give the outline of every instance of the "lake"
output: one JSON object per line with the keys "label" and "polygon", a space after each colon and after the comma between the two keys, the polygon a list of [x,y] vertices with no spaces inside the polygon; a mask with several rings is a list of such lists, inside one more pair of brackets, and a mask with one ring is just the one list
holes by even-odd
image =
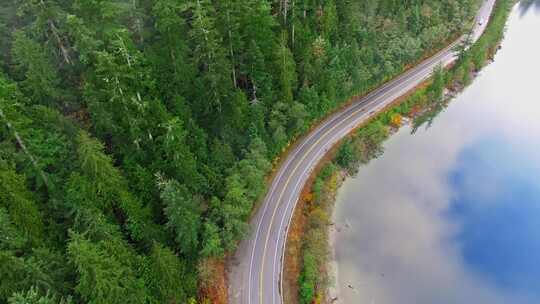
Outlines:
{"label": "lake", "polygon": [[334,247],[338,273],[336,284],[340,303],[394,304],[497,303],[527,304],[540,303],[540,26],[540,0],[515,5],[509,19],[505,38],[494,62],[483,69],[473,83],[451,102],[448,108],[437,117],[429,129],[421,128],[412,135],[410,127],[403,127],[385,143],[385,154],[361,168],[356,176],[347,179],[339,190],[333,218],[339,231],[336,235]]}

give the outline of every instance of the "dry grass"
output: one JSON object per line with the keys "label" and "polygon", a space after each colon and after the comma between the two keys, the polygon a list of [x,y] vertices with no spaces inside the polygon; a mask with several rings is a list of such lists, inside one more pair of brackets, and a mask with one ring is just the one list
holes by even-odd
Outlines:
{"label": "dry grass", "polygon": [[199,298],[201,299],[201,303],[206,304],[228,304],[226,281],[225,264],[223,259],[212,258],[210,259],[206,259],[199,262],[199,271],[201,279],[200,282]]}

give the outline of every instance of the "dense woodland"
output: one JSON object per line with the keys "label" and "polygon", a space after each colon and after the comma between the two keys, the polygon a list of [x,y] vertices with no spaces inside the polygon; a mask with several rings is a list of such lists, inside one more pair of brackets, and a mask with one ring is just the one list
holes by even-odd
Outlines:
{"label": "dense woodland", "polygon": [[459,34],[474,14],[480,0],[144,0],[3,0],[0,9],[0,264],[0,303],[206,303],[212,301],[200,290],[212,282],[212,259],[222,259],[247,232],[247,221],[254,205],[264,192],[270,166],[292,139],[306,131],[311,125],[352,96],[363,93],[401,72],[404,68]]}

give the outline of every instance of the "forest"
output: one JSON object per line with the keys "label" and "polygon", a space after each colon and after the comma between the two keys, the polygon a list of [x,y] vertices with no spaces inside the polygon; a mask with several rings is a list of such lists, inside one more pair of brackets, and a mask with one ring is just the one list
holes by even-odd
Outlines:
{"label": "forest", "polygon": [[0,9],[0,260],[0,303],[215,303],[208,289],[216,278],[214,268],[248,231],[249,216],[266,189],[266,178],[281,153],[296,138],[351,97],[364,94],[394,76],[461,33],[479,5],[480,0],[128,0],[3,0]]}

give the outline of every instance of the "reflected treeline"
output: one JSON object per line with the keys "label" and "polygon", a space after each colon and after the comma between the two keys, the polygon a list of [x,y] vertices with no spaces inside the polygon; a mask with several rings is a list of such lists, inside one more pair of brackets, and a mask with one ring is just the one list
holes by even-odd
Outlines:
{"label": "reflected treeline", "polygon": [[435,118],[446,108],[447,108],[448,103],[444,102],[439,102],[434,105],[428,110],[422,114],[417,117],[415,117],[413,121],[412,126],[411,134],[414,134],[421,126],[425,125],[427,130],[432,125]]}
{"label": "reflected treeline", "polygon": [[[487,29],[480,39],[467,50],[461,49],[459,58],[453,68],[437,76],[437,72],[433,77],[433,81],[424,93],[429,102],[423,104],[424,108],[413,120],[412,129],[411,133],[414,134],[421,127],[425,125],[427,129],[432,125],[436,117],[446,108],[453,97],[453,93],[459,91],[471,83],[471,78],[474,78],[479,70],[491,59],[498,48],[498,45],[504,35],[504,30],[508,14],[514,1],[510,0],[498,2],[494,14],[491,18],[490,23]],[[523,15],[532,9],[536,11],[540,11],[540,0],[522,0],[519,4],[519,14]],[[443,89],[445,85],[450,87],[451,94],[443,96]],[[441,96],[441,98],[434,98],[434,96]]]}
{"label": "reflected treeline", "polygon": [[[540,304],[539,219],[538,204],[540,200],[539,177],[540,156],[537,151],[540,144],[540,106],[537,101],[538,83],[540,40],[534,39],[540,28],[540,12],[536,3],[521,19],[517,1],[509,0],[513,10],[507,26],[500,17],[492,19],[498,30],[489,30],[469,56],[462,56],[462,62],[472,61],[470,68],[457,64],[452,72],[460,85],[450,86],[443,100],[455,95],[446,109],[444,101],[434,104],[430,99],[409,105],[411,116],[417,118],[412,127],[419,131],[410,137],[408,127],[392,137],[382,157],[360,169],[357,177],[346,182],[339,191],[333,227],[336,231],[335,252],[338,273],[336,282],[342,303],[391,304],[399,303],[438,304]],[[499,49],[495,40],[503,28],[506,38],[495,57],[493,52]],[[476,76],[481,67],[476,59],[486,58],[491,65]],[[472,82],[468,88],[462,77],[469,77]],[[431,131],[423,131],[432,123]],[[429,109],[419,108],[426,103]]]}
{"label": "reflected treeline", "polygon": [[520,16],[520,17],[524,16],[527,12],[531,10],[540,11],[540,0],[521,0],[519,3],[518,8]]}

